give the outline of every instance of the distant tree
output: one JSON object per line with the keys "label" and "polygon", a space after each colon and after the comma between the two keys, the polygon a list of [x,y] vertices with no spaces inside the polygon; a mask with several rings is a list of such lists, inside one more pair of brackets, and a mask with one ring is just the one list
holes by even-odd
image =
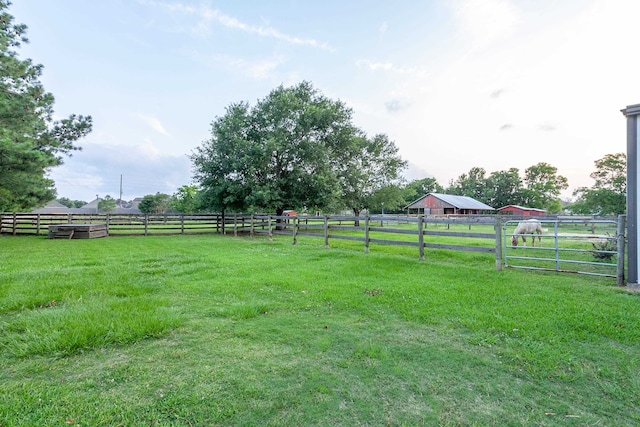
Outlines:
{"label": "distant tree", "polygon": [[546,209],[551,213],[558,212],[561,207],[560,198],[561,191],[568,188],[568,180],[564,177],[557,174],[557,168],[545,162],[541,162],[526,169],[524,178],[525,188],[523,191],[523,201],[526,206],[535,208]]}
{"label": "distant tree", "polygon": [[591,188],[583,187],[577,189],[572,195],[578,196],[577,200],[570,206],[572,212],[580,214],[613,215],[622,214],[626,212],[626,195],[627,183],[626,179],[627,169],[627,159],[625,153],[618,153],[614,154],[607,154],[602,158],[595,161],[596,170],[589,175],[594,179],[595,183]]}
{"label": "distant tree", "polygon": [[425,178],[416,180],[410,182],[404,186],[403,191],[404,205],[408,205],[420,198],[429,193],[444,193],[445,189],[438,182],[435,178]]}
{"label": "distant tree", "polygon": [[15,24],[13,16],[8,13],[9,1],[0,0],[0,211],[27,210],[55,199],[56,192],[54,182],[46,176],[53,167],[63,164],[63,156],[81,148],[73,144],[91,131],[92,123],[91,117],[86,117],[73,115],[58,121],[54,120],[54,96],[46,91],[40,81],[43,65],[34,65],[30,59],[20,59],[16,50],[24,43],[28,43],[26,36],[26,26],[22,24]]}
{"label": "distant tree", "polygon": [[487,198],[485,197],[486,183],[486,170],[479,167],[473,167],[467,174],[463,173],[454,181],[450,185],[447,189],[447,193],[455,195],[461,195],[470,197],[483,202]]}
{"label": "distant tree", "polygon": [[352,139],[357,133],[351,122],[352,111],[339,101],[333,101],[323,96],[306,81],[296,86],[287,88],[280,86],[252,107],[243,102],[233,104],[227,108],[225,115],[214,120],[211,126],[211,137],[193,152],[191,159],[193,163],[194,179],[201,189],[201,198],[204,208],[218,211],[256,209],[275,211],[279,216],[287,208],[335,206],[340,194],[338,159],[345,158],[344,151],[353,148]]}
{"label": "distant tree", "polygon": [[105,197],[99,200],[98,205],[98,210],[101,212],[109,212],[116,208],[116,200],[109,195],[106,195]]}
{"label": "distant tree", "polygon": [[403,201],[399,187],[402,181],[401,172],[407,167],[407,162],[400,158],[396,144],[385,135],[381,134],[369,139],[364,135],[360,135],[351,139],[352,148],[344,153],[345,158],[336,163],[336,168],[340,170],[339,175],[342,192],[341,198],[344,204],[352,210],[355,216],[359,215],[363,208],[371,208],[377,203],[387,202],[389,207],[402,205]]}
{"label": "distant tree", "polygon": [[59,203],[67,207],[72,208],[79,208],[87,204],[87,202],[79,200],[72,200],[68,198],[64,197],[62,197],[55,200]]}
{"label": "distant tree", "polygon": [[519,205],[523,204],[523,184],[517,168],[510,168],[509,170],[492,172],[485,180],[482,202],[497,209],[509,205]]}
{"label": "distant tree", "polygon": [[377,211],[383,211],[383,209],[387,212],[400,211],[405,204],[402,188],[397,185],[389,185],[379,189],[374,192],[369,200],[369,204],[368,208]]}
{"label": "distant tree", "polygon": [[141,201],[138,207],[141,212],[147,214],[161,214],[165,212],[169,205],[170,200],[170,196],[166,194],[157,192],[155,195],[145,195]]}
{"label": "distant tree", "polygon": [[199,198],[198,200],[199,191],[197,185],[182,185],[172,196],[169,205],[170,208],[182,213],[193,213],[198,210]]}

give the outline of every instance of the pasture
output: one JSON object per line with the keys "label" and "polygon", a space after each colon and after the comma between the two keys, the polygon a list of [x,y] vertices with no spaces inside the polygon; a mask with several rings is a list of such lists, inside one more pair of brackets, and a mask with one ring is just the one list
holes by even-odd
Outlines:
{"label": "pasture", "polygon": [[419,262],[414,248],[380,245],[367,253],[347,239],[324,249],[318,238],[302,236],[295,247],[288,236],[238,238],[214,234],[109,238],[85,240],[50,240],[40,236],[0,237],[0,425],[162,426],[231,425],[537,425],[635,425],[640,424],[640,295],[616,287],[611,278],[508,269],[496,272],[493,253],[429,250]]}

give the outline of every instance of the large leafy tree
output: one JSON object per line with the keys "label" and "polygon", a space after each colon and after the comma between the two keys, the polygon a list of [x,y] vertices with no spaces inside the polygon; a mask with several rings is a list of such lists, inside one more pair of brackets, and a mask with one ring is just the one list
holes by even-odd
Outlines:
{"label": "large leafy tree", "polygon": [[447,192],[450,194],[468,196],[480,201],[485,201],[486,177],[486,169],[479,167],[472,167],[468,173],[461,174],[455,181],[451,182]]}
{"label": "large leafy tree", "polygon": [[484,194],[484,198],[483,202],[497,209],[498,208],[512,204],[519,205],[523,203],[523,184],[517,168],[511,168],[504,171],[496,171],[491,173],[485,180]]}
{"label": "large leafy tree", "polygon": [[139,203],[138,208],[142,213],[149,214],[163,214],[168,208],[171,197],[166,194],[157,192],[155,195],[145,195]]}
{"label": "large leafy tree", "polygon": [[194,168],[194,179],[199,185],[204,208],[223,211],[239,211],[249,209],[261,209],[274,211],[280,216],[285,209],[306,207],[313,208],[323,208],[336,205],[342,190],[340,185],[344,170],[343,165],[359,152],[359,131],[351,124],[352,112],[342,102],[330,100],[322,95],[307,81],[293,87],[278,87],[253,107],[241,102],[228,107],[224,116],[216,118],[211,125],[211,138],[195,149],[191,156]]}
{"label": "large leafy tree", "polygon": [[199,200],[198,201],[199,191],[197,185],[182,185],[172,196],[169,205],[170,208],[178,212],[185,213],[193,213],[198,210]]}
{"label": "large leafy tree", "polygon": [[351,209],[356,217],[364,208],[372,208],[385,205],[390,209],[394,209],[402,205],[403,201],[399,186],[402,182],[401,172],[406,168],[407,162],[401,159],[395,144],[385,134],[380,134],[371,138],[361,135],[351,139],[352,148],[342,154],[346,157],[337,162],[336,168],[340,170],[340,182],[342,190],[342,202]]}
{"label": "large leafy tree", "polygon": [[626,191],[627,183],[626,179],[627,169],[627,161],[625,153],[606,154],[603,158],[594,161],[596,170],[589,175],[594,179],[595,183],[591,188],[583,187],[577,189],[573,194],[579,197],[571,207],[574,213],[605,215],[615,215],[624,213],[626,210]]}
{"label": "large leafy tree", "polygon": [[414,180],[405,185],[403,189],[403,196],[405,205],[409,204],[429,193],[444,193],[445,191],[443,187],[438,182],[436,178],[427,177],[422,179]]}
{"label": "large leafy tree", "polygon": [[523,201],[526,206],[537,208],[546,209],[550,212],[558,212],[561,208],[560,199],[559,199],[561,191],[568,188],[568,180],[564,176],[558,175],[556,167],[544,162],[541,162],[526,169],[524,178],[525,188],[523,192]]}
{"label": "large leafy tree", "polygon": [[8,13],[9,1],[0,0],[0,211],[24,210],[42,205],[56,197],[54,182],[46,176],[52,168],[63,163],[63,156],[81,148],[73,143],[90,132],[92,124],[91,117],[72,115],[68,118],[57,121],[53,119],[54,96],[46,91],[40,81],[43,67],[34,63],[29,59],[20,59],[16,50],[24,43],[28,43],[25,24],[14,24],[14,17]]}
{"label": "large leafy tree", "polygon": [[99,200],[98,205],[98,209],[101,213],[102,212],[108,213],[116,208],[116,200],[109,195],[106,195],[104,198]]}

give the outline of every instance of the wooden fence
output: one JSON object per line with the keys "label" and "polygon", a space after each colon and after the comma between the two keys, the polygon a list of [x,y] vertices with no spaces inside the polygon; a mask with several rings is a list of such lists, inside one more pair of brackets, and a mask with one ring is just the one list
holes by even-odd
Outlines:
{"label": "wooden fence", "polygon": [[[501,221],[499,217],[465,216],[434,217],[430,216],[394,216],[386,215],[360,217],[350,216],[302,216],[298,217],[267,215],[234,214],[230,215],[212,214],[177,215],[71,214],[39,214],[5,213],[0,215],[0,233],[15,235],[47,235],[49,225],[66,224],[107,224],[108,236],[196,234],[207,234],[220,233],[237,235],[265,235],[272,239],[274,235],[289,235],[295,245],[299,236],[315,237],[324,241],[324,246],[328,247],[331,239],[361,242],[366,253],[372,245],[395,245],[415,247],[420,260],[424,260],[424,248],[494,253],[497,271],[502,269]],[[487,230],[487,226],[493,226],[493,233],[471,231],[473,224],[486,226],[477,228]],[[435,237],[440,243],[428,240]],[[441,242],[449,239],[456,243]]]}

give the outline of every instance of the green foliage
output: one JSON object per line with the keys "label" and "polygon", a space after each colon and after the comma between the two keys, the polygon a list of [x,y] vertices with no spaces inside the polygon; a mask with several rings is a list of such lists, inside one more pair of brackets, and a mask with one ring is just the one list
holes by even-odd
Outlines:
{"label": "green foliage", "polygon": [[609,234],[606,235],[610,238],[600,240],[600,241],[592,243],[593,251],[592,249],[591,253],[595,259],[603,261],[611,261],[617,252],[617,243],[615,239],[611,239]]}
{"label": "green foliage", "polygon": [[40,81],[43,69],[42,65],[34,65],[30,59],[20,59],[16,50],[23,43],[27,43],[26,26],[22,24],[14,24],[13,16],[8,13],[9,2],[0,0],[0,211],[25,210],[42,205],[55,198],[56,193],[53,181],[45,176],[52,167],[62,164],[62,155],[69,155],[80,148],[74,145],[75,141],[83,137],[91,131],[92,123],[91,117],[73,115],[58,121],[54,120],[54,96],[46,91]]}
{"label": "green foliage", "polygon": [[98,210],[101,212],[109,212],[116,208],[116,200],[109,195],[106,195],[105,197],[99,200],[98,205]]}
{"label": "green foliage", "polygon": [[450,194],[467,196],[483,202],[485,199],[484,193],[486,185],[486,173],[485,169],[478,167],[472,167],[467,175],[464,173],[458,177],[456,181],[451,184],[447,191]]}
{"label": "green foliage", "polygon": [[72,200],[68,198],[64,197],[63,197],[56,199],[57,202],[67,207],[72,208],[80,208],[85,205],[87,204],[87,202],[79,200]]}
{"label": "green foliage", "polygon": [[171,198],[169,195],[159,192],[154,195],[145,195],[142,199],[138,207],[142,213],[151,214],[161,214],[165,212],[169,206]]}
{"label": "green foliage", "polygon": [[182,185],[171,197],[169,207],[171,209],[181,213],[194,213],[198,211],[200,202],[199,197],[199,191],[197,185]]}
{"label": "green foliage", "polygon": [[523,199],[526,206],[551,210],[557,207],[559,198],[561,191],[568,188],[568,180],[564,177],[557,174],[557,168],[547,163],[541,162],[526,169],[524,181],[526,188],[523,192],[524,196]]}
{"label": "green foliage", "polygon": [[394,143],[385,135],[380,134],[370,139],[363,135],[351,139],[352,146],[342,154],[346,156],[336,163],[342,190],[341,198],[342,202],[353,211],[356,216],[365,208],[379,208],[385,203],[389,209],[395,209],[403,204],[399,186],[402,180],[400,173],[407,167],[407,162],[402,160]]}
{"label": "green foliage", "polygon": [[408,205],[425,195],[433,192],[440,193],[444,193],[445,191],[435,178],[425,178],[421,179],[415,180],[404,186],[403,191],[404,205]]}
{"label": "green foliage", "polygon": [[212,124],[211,138],[198,148],[191,157],[195,172],[195,179],[202,190],[201,199],[204,207],[211,210],[225,211],[268,210],[281,214],[285,209],[306,207],[323,209],[345,206],[358,210],[367,205],[374,192],[386,186],[400,183],[400,173],[406,164],[399,157],[395,145],[384,134],[369,138],[352,125],[352,111],[341,102],[331,100],[322,95],[306,81],[296,86],[287,88],[280,86],[251,108],[247,103],[236,103],[228,107],[225,116],[216,118]]}
{"label": "green foliage", "polygon": [[626,212],[626,176],[627,170],[625,153],[618,153],[614,154],[607,154],[602,158],[595,161],[596,170],[589,175],[596,181],[592,188],[581,187],[574,191],[574,196],[578,196],[577,201],[570,206],[572,212],[579,214],[614,215],[622,214]]}
{"label": "green foliage", "polygon": [[538,163],[525,170],[524,179],[521,179],[518,168],[510,168],[509,170],[493,172],[487,177],[484,168],[475,167],[470,170],[468,174],[462,174],[456,180],[451,182],[446,192],[450,194],[469,196],[490,206],[497,208],[513,204],[536,208],[545,209],[551,212],[559,212],[561,208],[559,197],[562,190],[569,186],[566,178],[557,174],[557,168],[545,163]]}

